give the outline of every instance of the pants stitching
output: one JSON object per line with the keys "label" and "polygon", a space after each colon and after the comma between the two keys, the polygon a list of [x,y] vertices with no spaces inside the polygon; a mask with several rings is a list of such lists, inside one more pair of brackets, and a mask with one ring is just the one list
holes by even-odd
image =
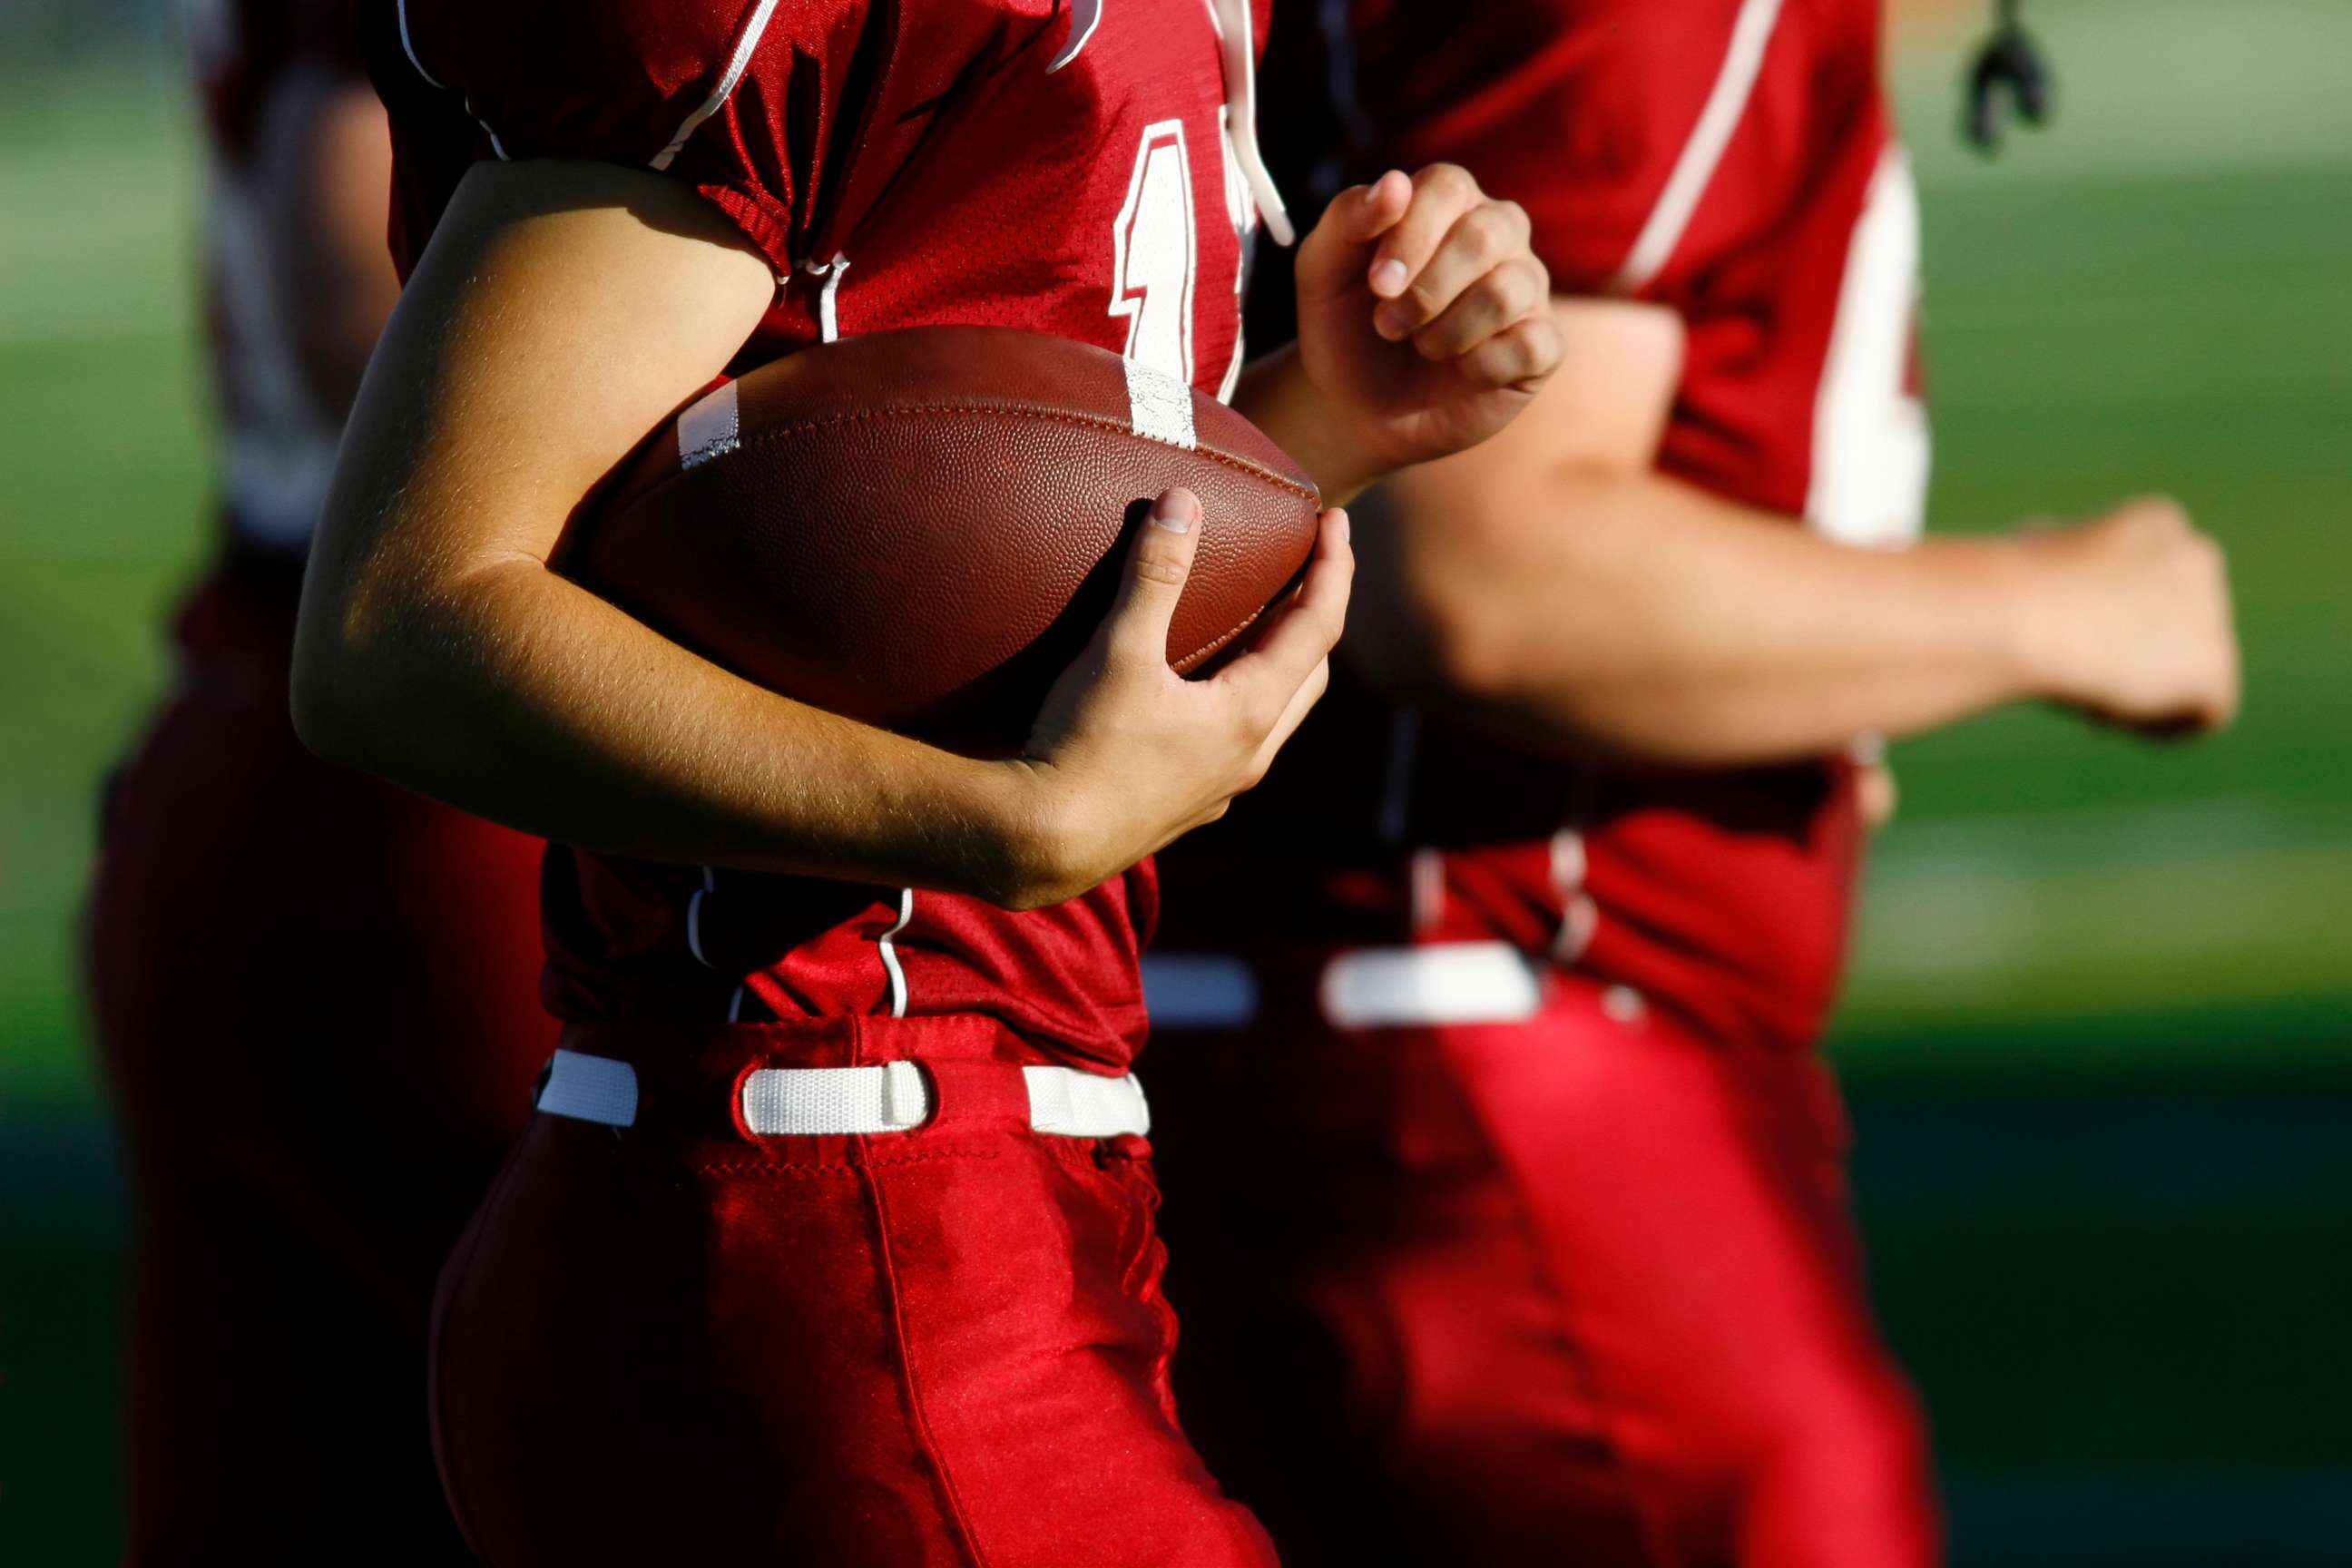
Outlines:
{"label": "pants stitching", "polygon": [[446,1310],[471,1274],[486,1231],[488,1219],[500,1203],[520,1162],[528,1155],[520,1146],[508,1159],[466,1233],[460,1250],[448,1261],[444,1289],[436,1291],[429,1327],[428,1348],[430,1358],[426,1409],[437,1474],[452,1517],[473,1554],[487,1563],[490,1560],[468,1522],[468,1512],[451,1464],[441,1389],[444,1381],[441,1345],[446,1329]]}
{"label": "pants stitching", "polygon": [[[976,1533],[929,1420],[916,1380],[903,1294],[891,1246],[887,1203],[873,1169],[866,1164],[868,1140],[861,1134],[856,1140],[858,1176],[873,1213],[878,1271],[890,1320],[899,1384],[916,1440],[938,1483],[943,1506],[965,1561],[972,1568],[987,1568]],[[855,1059],[863,1062],[863,1032],[861,1028],[852,1053]]]}
{"label": "pants stitching", "polygon": [[[1583,1352],[1570,1296],[1534,1221],[1525,1177],[1508,1155],[1483,1106],[1465,1089],[1462,1100],[1507,1182],[1514,1198],[1514,1219],[1552,1300],[1562,1334],[1584,1371],[1583,1380],[1591,1395],[1602,1438],[1613,1465],[1622,1477],[1633,1513],[1656,1568],[1677,1568],[1681,1559],[1639,1465],[1628,1458],[1620,1433],[1620,1419],[1600,1373]],[[1460,1085],[1465,1076],[1456,1071],[1454,1054],[1441,1044],[1451,1077]]]}

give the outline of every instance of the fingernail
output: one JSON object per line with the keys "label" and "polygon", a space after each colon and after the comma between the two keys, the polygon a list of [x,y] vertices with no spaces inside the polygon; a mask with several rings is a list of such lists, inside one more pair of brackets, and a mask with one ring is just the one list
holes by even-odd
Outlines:
{"label": "fingernail", "polygon": [[1340,543],[1349,543],[1351,540],[1351,521],[1345,509],[1334,509],[1334,527]]}
{"label": "fingernail", "polygon": [[1391,306],[1383,305],[1373,312],[1373,323],[1378,333],[1385,339],[1393,342],[1404,336],[1405,332],[1402,311]]}
{"label": "fingernail", "polygon": [[1392,298],[1402,291],[1408,279],[1407,268],[1400,259],[1389,258],[1375,265],[1370,275],[1370,285],[1375,295],[1383,298]]}
{"label": "fingernail", "polygon": [[1189,534],[1199,513],[1199,502],[1189,491],[1174,490],[1161,496],[1156,502],[1149,520],[1152,525],[1177,534]]}

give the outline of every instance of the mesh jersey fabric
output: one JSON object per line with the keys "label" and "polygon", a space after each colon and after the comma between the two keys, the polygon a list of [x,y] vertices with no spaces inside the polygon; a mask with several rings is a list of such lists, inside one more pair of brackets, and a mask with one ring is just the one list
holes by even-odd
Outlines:
{"label": "mesh jersey fabric", "polygon": [[[392,239],[404,271],[414,265],[457,182],[481,158],[563,156],[646,167],[690,184],[759,247],[780,279],[774,304],[732,368],[739,372],[836,335],[925,325],[988,324],[1057,334],[1123,353],[1214,394],[1241,355],[1239,295],[1254,217],[1223,125],[1226,92],[1216,18],[1202,0],[1133,0],[1102,8],[1073,57],[1079,16],[1053,0],[944,0],[921,5],[633,0],[487,5],[409,0],[374,5],[368,32],[371,67],[392,113],[396,155]],[[1122,1069],[1145,1033],[1137,958],[1157,916],[1157,876],[1149,863],[1064,904],[1015,915],[954,895],[658,866],[556,848],[547,861],[548,1002],[565,1019],[982,1013],[1000,1019],[1077,1066]]]}

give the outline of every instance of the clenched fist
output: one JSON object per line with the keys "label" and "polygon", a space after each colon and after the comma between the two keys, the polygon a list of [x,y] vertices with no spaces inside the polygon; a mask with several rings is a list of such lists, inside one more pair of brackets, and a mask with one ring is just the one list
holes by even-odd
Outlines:
{"label": "clenched fist", "polygon": [[2198,733],[2227,725],[2241,702],[2241,668],[2223,553],[2213,539],[2195,529],[2183,508],[2168,499],[2140,497],[2078,525],[2022,532],[2014,538],[2029,571],[2021,630],[2028,666],[2049,696],[2104,721],[2158,735]]}
{"label": "clenched fist", "polygon": [[1560,362],[1562,336],[1550,310],[1549,273],[1531,249],[1529,219],[1516,204],[1491,199],[1464,168],[1440,163],[1410,176],[1393,170],[1372,184],[1342,191],[1299,247],[1297,274],[1299,362],[1336,420],[1350,430],[1366,466],[1377,473],[1455,453],[1495,434],[1526,406]]}

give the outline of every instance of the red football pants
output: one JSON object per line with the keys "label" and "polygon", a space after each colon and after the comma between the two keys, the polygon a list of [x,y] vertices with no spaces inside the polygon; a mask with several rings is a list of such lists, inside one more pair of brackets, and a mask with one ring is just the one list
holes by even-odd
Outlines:
{"label": "red football pants", "polygon": [[286,682],[299,565],[234,565],[194,595],[179,624],[184,682],[115,785],[102,836],[88,950],[93,1013],[120,1121],[134,1213],[128,1353],[128,1563],[156,1565],[467,1562],[433,1472],[425,1413],[425,1335],[436,1271],[529,1110],[530,1082],[554,1045],[554,1026],[538,1007],[537,843],[312,757],[290,731]]}
{"label": "red football pants", "polygon": [[1826,1072],[1810,1057],[1738,1057],[1656,1016],[1612,1017],[1594,987],[1555,977],[1544,1012],[1527,1024],[1165,1038],[1154,1046],[1155,1094],[1178,1261],[1171,1289],[1188,1326],[1176,1384],[1203,1454],[1230,1488],[1265,1519],[1289,1563],[1719,1565],[1750,1568],[1916,1568],[1940,1556],[1923,1423],[1870,1315],[1843,1182],[1843,1113]]}
{"label": "red football pants", "polygon": [[[1251,1515],[1222,1496],[1177,1426],[1167,1378],[1175,1322],[1162,1293],[1149,1147],[1140,1138],[1073,1139],[1034,1133],[1019,1067],[1047,1060],[986,1019],[961,1017],[573,1031],[566,1045],[636,1067],[637,1120],[625,1130],[543,1113],[536,1118],[444,1273],[433,1372],[437,1447],[451,1504],[488,1567],[750,1563],[835,1568],[1266,1568],[1274,1553]],[[919,1129],[877,1135],[753,1136],[734,1111],[740,1082],[751,1068],[863,1066],[916,1060],[932,1082],[936,1113]]]}

